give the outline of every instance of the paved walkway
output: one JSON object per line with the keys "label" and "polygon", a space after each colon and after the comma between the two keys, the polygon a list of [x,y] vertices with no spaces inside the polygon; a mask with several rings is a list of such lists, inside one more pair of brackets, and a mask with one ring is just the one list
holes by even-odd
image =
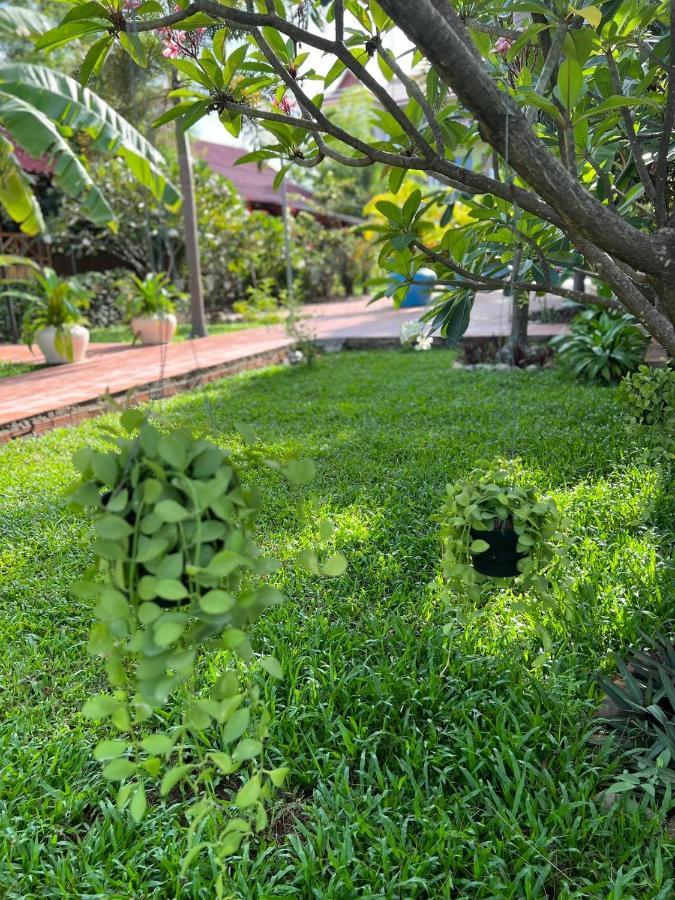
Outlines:
{"label": "paved walkway", "polygon": [[[161,392],[170,394],[234,372],[282,360],[291,342],[281,324],[217,335],[207,338],[172,344],[166,348],[108,344],[91,344],[87,358],[76,365],[41,367],[31,372],[0,379],[0,440],[77,421],[93,413],[103,395],[120,396],[133,389],[138,403]],[[307,328],[318,341],[351,344],[398,341],[402,323],[418,318],[420,309],[394,309],[387,299],[368,306],[367,297],[315,305],[305,308]],[[507,334],[509,327],[509,301],[496,293],[478,296],[467,337],[487,337]],[[0,362],[35,362],[36,358],[24,345],[0,345]],[[551,336],[563,326],[532,323],[531,336]]]}

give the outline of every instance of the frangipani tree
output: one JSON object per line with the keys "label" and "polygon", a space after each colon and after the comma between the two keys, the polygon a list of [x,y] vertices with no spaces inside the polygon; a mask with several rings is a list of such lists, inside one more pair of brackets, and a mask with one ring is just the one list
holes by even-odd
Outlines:
{"label": "frangipani tree", "polygon": [[[33,193],[31,180],[25,173],[14,151],[16,145],[33,157],[51,162],[54,182],[65,194],[78,200],[83,214],[97,224],[116,228],[115,217],[106,199],[93,180],[84,160],[85,151],[118,157],[123,161],[130,175],[141,185],[149,189],[157,200],[173,210],[180,205],[180,195],[164,174],[164,160],[161,153],[109,105],[94,93],[64,73],[39,65],[0,61],[0,204],[11,219],[17,222],[26,234],[35,235],[45,230],[39,202]],[[26,37],[50,25],[45,17],[17,7],[2,7],[0,11],[0,39],[9,32]]]}
{"label": "frangipani tree", "polygon": [[[181,90],[180,101],[164,120],[179,116],[186,126],[215,110],[227,128],[236,132],[244,115],[262,121],[273,137],[256,158],[280,158],[284,166],[316,167],[327,157],[355,167],[382,164],[395,191],[408,169],[427,173],[445,187],[426,198],[415,193],[403,206],[387,206],[381,258],[384,268],[412,275],[421,265],[432,265],[446,290],[433,315],[436,325],[458,335],[465,328],[476,290],[549,291],[584,302],[595,302],[596,297],[560,285],[561,277],[577,269],[598,279],[606,298],[616,297],[671,353],[675,351],[675,217],[671,136],[675,113],[675,70],[670,47],[675,15],[669,0],[414,0],[304,0],[182,1],[170,11],[155,0],[140,3],[131,18],[117,0],[106,3],[74,3],[65,23],[45,35],[38,45],[45,48],[87,35],[94,41],[88,60],[94,68],[114,40],[140,59],[146,33],[212,28],[213,42],[190,58],[173,61],[194,88]],[[346,69],[378,100],[377,136],[366,141],[334,122],[323,106],[326,89]],[[425,220],[430,203],[451,206],[454,195],[471,206],[471,223],[453,227],[449,210],[445,235],[433,247],[425,241]],[[388,50],[385,36],[398,26],[413,46],[412,70]],[[333,62],[327,75],[319,78],[311,64],[318,51]],[[386,80],[397,78],[405,88],[409,102],[398,105]],[[239,49],[227,53],[228,28],[246,36]],[[485,145],[491,149],[490,172],[482,162],[467,163],[467,150],[482,160]]]}

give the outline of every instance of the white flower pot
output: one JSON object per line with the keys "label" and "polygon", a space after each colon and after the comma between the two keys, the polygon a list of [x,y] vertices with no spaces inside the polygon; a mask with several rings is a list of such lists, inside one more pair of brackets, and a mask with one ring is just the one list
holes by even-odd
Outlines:
{"label": "white flower pot", "polygon": [[78,362],[84,359],[89,342],[90,333],[86,327],[79,325],[65,326],[70,333],[72,356],[69,358],[57,350],[55,344],[57,328],[53,326],[49,326],[37,332],[35,339],[47,363],[51,365]]}
{"label": "white flower pot", "polygon": [[170,342],[175,332],[177,324],[176,316],[172,314],[163,314],[161,315],[141,316],[133,317],[131,321],[131,327],[135,337],[140,338],[143,344],[150,345],[166,344]]}

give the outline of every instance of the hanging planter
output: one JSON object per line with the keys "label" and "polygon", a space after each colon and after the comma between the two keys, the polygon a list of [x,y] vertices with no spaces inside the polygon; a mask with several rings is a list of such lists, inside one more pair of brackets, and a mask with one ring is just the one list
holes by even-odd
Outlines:
{"label": "hanging planter", "polygon": [[488,548],[481,553],[473,553],[471,557],[474,569],[480,574],[491,577],[514,577],[519,575],[518,564],[520,560],[526,558],[527,553],[518,551],[518,535],[514,528],[513,519],[503,520],[494,519],[492,530],[481,532],[470,528],[470,535],[473,542],[481,540],[488,544]]}
{"label": "hanging planter", "polygon": [[525,473],[519,461],[498,460],[482,468],[474,469],[466,478],[448,485],[446,499],[440,514],[434,518],[441,523],[441,534],[444,550],[443,573],[447,585],[475,602],[481,599],[481,583],[487,578],[516,579],[523,588],[534,587],[545,590],[547,586],[545,570],[555,557],[561,536],[558,530],[559,516],[555,502],[549,498],[540,498],[526,482]]}

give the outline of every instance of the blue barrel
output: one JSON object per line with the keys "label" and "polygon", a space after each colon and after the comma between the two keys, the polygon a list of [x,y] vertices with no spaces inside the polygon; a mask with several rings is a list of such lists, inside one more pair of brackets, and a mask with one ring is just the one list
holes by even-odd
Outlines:
{"label": "blue barrel", "polygon": [[[400,307],[422,307],[427,305],[431,298],[433,288],[436,282],[436,274],[431,270],[427,268],[422,268],[414,276],[413,283],[409,286],[403,301]],[[391,293],[393,294],[397,286],[406,280],[405,277],[399,274],[391,274],[392,289]]]}

